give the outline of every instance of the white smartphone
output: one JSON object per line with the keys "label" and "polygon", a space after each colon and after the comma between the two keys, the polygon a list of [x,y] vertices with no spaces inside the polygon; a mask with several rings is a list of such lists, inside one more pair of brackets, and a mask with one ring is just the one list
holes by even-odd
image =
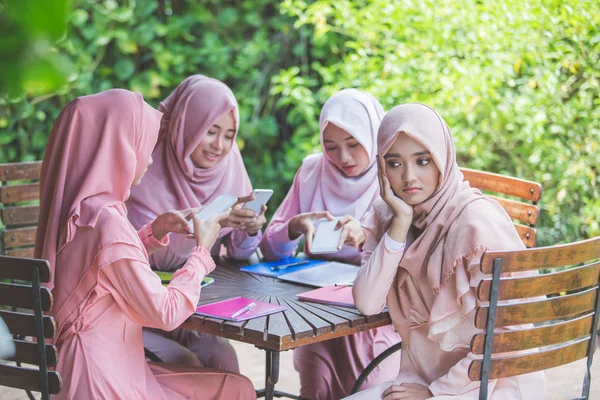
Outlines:
{"label": "white smartphone", "polygon": [[338,222],[338,218],[331,221],[325,218],[323,218],[316,221],[316,231],[311,245],[310,252],[312,254],[319,254],[336,253],[338,250],[338,245],[341,237],[342,229],[334,230]]}
{"label": "white smartphone", "polygon": [[251,210],[257,213],[261,213],[262,206],[266,204],[273,194],[273,190],[267,189],[256,189],[251,192],[255,195],[255,199],[249,202],[245,203],[242,208]]}
{"label": "white smartphone", "polygon": [[[232,195],[228,193],[224,193],[219,196],[209,204],[209,205],[202,209],[196,215],[202,220],[206,220],[220,213],[224,212],[233,206],[237,201],[237,197]],[[192,234],[194,232],[193,219],[189,220],[189,226]]]}

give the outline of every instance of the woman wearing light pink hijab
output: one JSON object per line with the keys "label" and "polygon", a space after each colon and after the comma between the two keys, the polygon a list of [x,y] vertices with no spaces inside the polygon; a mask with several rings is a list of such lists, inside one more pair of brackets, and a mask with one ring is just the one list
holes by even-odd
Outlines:
{"label": "woman wearing light pink hijab", "polygon": [[[470,381],[467,368],[474,357],[469,351],[471,338],[477,331],[474,320],[477,302],[475,290],[483,277],[478,267],[482,254],[488,250],[516,250],[524,247],[508,215],[499,204],[465,182],[456,163],[456,155],[450,131],[444,120],[433,109],[421,104],[405,104],[391,109],[382,122],[378,133],[379,175],[382,196],[362,222],[368,237],[364,245],[362,267],[354,283],[353,292],[357,308],[366,315],[379,313],[387,303],[394,325],[404,340],[401,366],[396,379],[348,397],[353,400],[364,399],[479,399],[479,382]],[[543,373],[534,373],[490,381],[489,398],[495,400],[545,398],[545,382]]]}
{"label": "woman wearing light pink hijab", "polygon": [[[375,150],[377,129],[384,113],[381,105],[370,94],[353,89],[345,89],[332,96],[324,105],[320,117],[320,135],[323,152],[306,157],[294,180],[293,185],[265,231],[261,247],[266,258],[275,259],[290,256],[296,249],[302,235],[306,235],[307,243],[306,250],[309,254],[315,221],[320,218],[340,217],[339,226],[343,231],[338,253],[327,255],[327,258],[358,264],[360,260],[359,247],[365,239],[359,221],[379,195]],[[337,399],[348,395],[360,373],[373,359],[388,347],[400,341],[398,334],[390,326],[299,348],[294,351],[294,365],[300,374],[301,388],[300,397],[308,399]],[[393,378],[400,363],[400,354],[395,354],[376,369],[364,386],[369,387]]]}
{"label": "woman wearing light pink hijab", "polygon": [[117,89],[75,99],[61,112],[52,129],[42,168],[40,188],[40,208],[35,256],[50,261],[54,302],[51,312],[57,322],[58,369],[65,383],[57,399],[239,399],[255,398],[251,382],[239,375],[174,365],[148,364],[145,359],[142,342],[142,326],[170,329],[177,327],[194,312],[199,297],[201,279],[215,267],[208,250],[216,240],[219,219],[225,218],[225,214],[204,223],[194,216],[196,244],[182,269],[176,274],[168,287],[163,287],[159,277],[149,268],[148,253],[167,244],[169,232],[187,233],[187,222],[179,212],[164,213],[137,232],[128,221],[124,203],[132,186],[138,183],[145,172],[157,137],[161,114],[146,104],[139,94]]}
{"label": "woman wearing light pink hijab", "polygon": [[[238,147],[235,141],[239,127],[239,115],[237,102],[234,95],[227,85],[217,80],[200,75],[194,75],[185,79],[160,105],[159,109],[164,115],[157,144],[152,153],[153,162],[140,185],[132,189],[127,205],[130,221],[137,229],[161,213],[173,209],[186,209],[206,206],[223,193],[231,193],[239,198],[249,195],[253,189]],[[265,223],[264,212],[259,215],[249,210],[240,210],[235,208],[228,219],[221,224],[224,228],[219,232],[219,239],[212,250],[212,255],[218,255],[221,243],[227,247],[228,256],[237,259],[246,259],[256,250],[261,238],[261,226]],[[174,237],[169,246],[154,253],[151,258],[151,265],[160,270],[172,270],[183,265],[194,242],[184,237]]]}

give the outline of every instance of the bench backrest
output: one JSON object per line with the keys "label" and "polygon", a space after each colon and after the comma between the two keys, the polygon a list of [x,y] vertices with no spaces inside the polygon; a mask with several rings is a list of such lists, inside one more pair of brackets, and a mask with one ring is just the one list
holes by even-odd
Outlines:
{"label": "bench backrest", "polygon": [[[13,337],[16,353],[9,361],[17,361],[17,366],[0,363],[0,385],[41,392],[43,399],[49,399],[49,394],[58,394],[63,386],[60,374],[55,371],[48,371],[48,366],[57,366],[57,350],[54,345],[46,343],[46,339],[54,339],[56,331],[56,326],[53,318],[42,313],[51,309],[53,299],[51,291],[47,287],[42,287],[41,283],[50,281],[50,267],[48,261],[15,257],[0,256],[0,316],[6,324]],[[31,364],[38,366],[37,368],[20,366],[20,363]]]}
{"label": "bench backrest", "polygon": [[460,168],[465,180],[469,182],[472,187],[479,189],[485,194],[499,202],[513,220],[516,229],[525,245],[529,248],[536,246],[536,231],[535,226],[538,220],[539,214],[539,207],[537,204],[541,197],[542,191],[542,187],[540,183],[525,180],[508,176],[476,170],[464,168]]}
{"label": "bench backrest", "polygon": [[[600,237],[578,242],[528,250],[486,252],[481,259],[481,272],[492,276],[482,280],[477,289],[477,296],[480,303],[476,311],[475,324],[477,328],[484,329],[486,333],[476,334],[471,343],[471,351],[477,355],[483,355],[483,360],[472,361],[469,370],[469,376],[472,381],[482,381],[480,399],[486,399],[488,380],[529,373],[559,366],[587,357],[587,370],[583,385],[582,398],[588,399],[591,378],[589,371],[596,346],[598,321],[600,308]],[[526,272],[530,272],[529,276],[509,276],[500,274]],[[536,274],[540,270],[549,269],[553,271],[545,274]]]}
{"label": "bench backrest", "polygon": [[4,227],[0,229],[0,255],[7,255],[19,257],[33,257],[33,252],[35,241],[39,209],[39,181],[42,161],[7,164],[0,164],[0,220]]}

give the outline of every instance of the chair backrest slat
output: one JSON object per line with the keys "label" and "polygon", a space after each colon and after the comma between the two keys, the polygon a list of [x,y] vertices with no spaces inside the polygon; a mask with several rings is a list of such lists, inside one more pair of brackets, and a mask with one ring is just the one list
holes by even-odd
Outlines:
{"label": "chair backrest slat", "polygon": [[[28,364],[39,365],[39,361],[37,353],[37,343],[20,340],[14,340],[16,352],[15,356],[11,358],[11,360]],[[46,357],[46,362],[48,366],[56,366],[57,362],[57,348],[51,344],[45,344],[44,346]]]}
{"label": "chair backrest slat", "polygon": [[5,225],[22,225],[37,224],[39,211],[39,206],[34,206],[6,207],[0,211],[0,217]]}
{"label": "chair backrest slat", "polygon": [[[510,277],[504,277],[500,279],[499,300],[507,300],[541,296],[555,293],[573,291],[578,289],[587,288],[597,284],[600,273],[600,261],[592,264],[574,268],[554,273],[545,274],[537,276],[516,278]],[[489,302],[492,284],[492,278],[486,278],[480,282],[478,289],[478,298],[482,301]]]}
{"label": "chair backrest slat", "polygon": [[0,182],[10,181],[25,180],[38,180],[41,173],[41,169],[42,161],[35,161],[33,162],[27,162],[3,164],[0,164]]}
{"label": "chair backrest slat", "polygon": [[502,258],[502,273],[556,268],[588,262],[593,260],[600,259],[600,249],[597,238],[592,238],[572,244],[558,245],[547,248],[535,248],[517,252],[505,251],[492,251],[486,252],[482,258],[481,265],[481,269],[484,274],[492,274],[494,258]]}
{"label": "chair backrest slat", "polygon": [[33,246],[35,242],[37,227],[26,227],[24,228],[6,229],[3,234],[4,248],[7,249],[16,247]]}
{"label": "chair backrest slat", "polygon": [[[35,369],[0,364],[0,385],[26,390],[40,391],[39,370]],[[55,371],[49,371],[48,374],[49,394],[58,394],[62,387],[62,379],[59,373]]]}
{"label": "chair backrest slat", "polygon": [[[512,356],[493,358],[491,362],[489,379],[497,379],[544,370],[573,362],[586,357],[587,356],[590,339],[588,334],[588,338],[583,338],[573,343],[551,350],[537,352],[526,355]],[[475,381],[481,380],[482,360],[476,360],[471,362],[468,373],[471,380]]]}
{"label": "chair backrest slat", "polygon": [[[34,336],[36,335],[34,321],[35,317],[33,314],[4,310],[0,310],[0,318],[2,318],[6,324],[9,330],[13,335]],[[43,316],[43,321],[44,337],[50,339],[54,338],[56,331],[56,325],[53,318],[50,316]]]}
{"label": "chair backrest slat", "polygon": [[34,268],[39,270],[40,282],[50,282],[50,263],[46,260],[17,258],[19,257],[2,256],[4,257],[0,257],[0,278],[5,279],[13,279],[29,281],[31,280]]}
{"label": "chair backrest slat", "polygon": [[465,180],[470,182],[472,187],[478,188],[481,190],[504,194],[515,197],[534,202],[538,202],[541,197],[542,189],[541,184],[535,182],[493,173],[465,168],[460,168]]}
{"label": "chair backrest slat", "polygon": [[[506,305],[498,305],[496,313],[496,326],[508,326],[540,322],[553,319],[572,317],[594,310],[596,299],[597,289],[593,288],[583,292],[541,300],[532,301]],[[479,306],[476,312],[475,324],[477,328],[486,329],[489,307],[489,305]]]}
{"label": "chair backrest slat", "polygon": [[532,225],[536,225],[539,215],[539,206],[514,200],[491,195],[488,195],[488,197],[492,198],[500,203],[507,212],[511,218],[515,219],[523,223]]}
{"label": "chair backrest slat", "polygon": [[13,204],[28,201],[39,200],[39,183],[32,183],[30,184],[26,184],[10,186],[4,186],[0,187],[0,202],[6,204]]}
{"label": "chair backrest slat", "polygon": [[[568,341],[578,339],[590,334],[593,320],[593,312],[570,321],[556,323],[531,329],[512,330],[495,333],[492,348],[493,353],[504,353],[537,348],[545,346],[559,344]],[[471,351],[475,354],[482,355],[484,351],[485,333],[475,334],[471,343]]]}
{"label": "chair backrest slat", "polygon": [[[19,308],[33,309],[34,307],[32,296],[33,287],[26,285],[14,284],[0,283],[0,305],[12,306]],[[43,311],[49,311],[52,305],[53,299],[51,291],[45,287],[41,287],[41,306]]]}

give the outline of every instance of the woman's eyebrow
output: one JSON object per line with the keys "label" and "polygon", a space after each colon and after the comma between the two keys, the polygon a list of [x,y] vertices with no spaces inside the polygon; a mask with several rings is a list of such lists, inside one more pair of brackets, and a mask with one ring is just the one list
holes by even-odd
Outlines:
{"label": "woman's eyebrow", "polygon": [[428,151],[423,151],[421,152],[417,152],[412,155],[414,156],[428,155],[432,154]]}
{"label": "woman's eyebrow", "polygon": [[384,159],[391,158],[399,158],[402,156],[398,153],[388,153],[383,157]]}
{"label": "woman's eyebrow", "polygon": [[344,139],[344,141],[351,140],[351,139],[355,139],[353,136],[349,135],[348,137]]}

